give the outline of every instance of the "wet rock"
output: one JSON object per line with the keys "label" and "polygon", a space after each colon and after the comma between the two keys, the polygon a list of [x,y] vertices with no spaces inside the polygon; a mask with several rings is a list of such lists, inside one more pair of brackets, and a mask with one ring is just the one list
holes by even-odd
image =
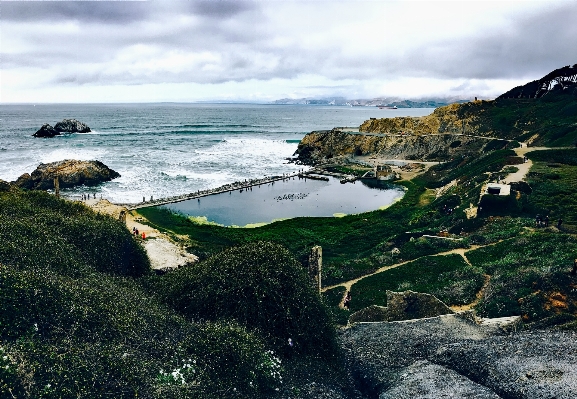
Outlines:
{"label": "wet rock", "polygon": [[50,138],[61,134],[61,133],[49,124],[44,124],[40,129],[33,134],[34,137],[45,138]]}
{"label": "wet rock", "polygon": [[63,119],[62,121],[57,123],[53,128],[57,131],[67,133],[86,133],[92,130],[85,124],[75,119]]}
{"label": "wet rock", "polygon": [[64,119],[60,122],[59,122],[53,127],[49,124],[44,124],[37,132],[32,135],[35,137],[46,138],[50,138],[59,135],[63,133],[86,133],[92,130],[85,124],[75,119]]}
{"label": "wet rock", "polygon": [[92,186],[121,176],[117,172],[109,168],[100,161],[89,161],[65,160],[57,162],[45,164],[40,164],[35,171],[30,174],[25,173],[16,180],[13,184],[18,187],[28,189],[43,190],[54,189],[54,177],[58,175],[60,188],[69,188],[83,185]]}

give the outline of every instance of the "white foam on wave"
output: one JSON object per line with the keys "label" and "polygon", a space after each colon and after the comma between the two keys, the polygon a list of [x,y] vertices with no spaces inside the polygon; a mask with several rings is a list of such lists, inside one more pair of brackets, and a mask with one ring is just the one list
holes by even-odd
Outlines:
{"label": "white foam on wave", "polygon": [[53,150],[49,152],[41,153],[36,153],[37,158],[40,163],[46,163],[55,162],[67,159],[84,160],[100,160],[106,153],[106,151],[101,149],[87,149],[73,148],[67,147],[69,148],[58,148]]}

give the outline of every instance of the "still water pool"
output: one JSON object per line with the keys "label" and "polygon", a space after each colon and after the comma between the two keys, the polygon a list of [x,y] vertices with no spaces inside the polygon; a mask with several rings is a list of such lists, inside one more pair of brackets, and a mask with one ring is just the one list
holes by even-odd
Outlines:
{"label": "still water pool", "polygon": [[369,181],[341,184],[337,178],[331,178],[327,181],[295,178],[266,184],[246,189],[233,191],[161,206],[179,213],[226,226],[247,226],[268,223],[277,220],[303,216],[330,217],[367,212],[388,206],[404,196],[403,188],[383,182]]}

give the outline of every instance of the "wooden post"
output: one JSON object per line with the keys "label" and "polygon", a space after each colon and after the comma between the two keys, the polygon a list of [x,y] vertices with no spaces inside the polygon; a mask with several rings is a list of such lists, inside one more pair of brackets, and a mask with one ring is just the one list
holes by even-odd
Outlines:
{"label": "wooden post", "polygon": [[54,180],[54,184],[55,194],[58,199],[59,197],[59,180],[58,175],[55,175]]}
{"label": "wooden post", "polygon": [[309,257],[309,274],[313,287],[318,290],[319,294],[321,293],[321,289],[322,263],[322,246],[316,246],[311,249]]}

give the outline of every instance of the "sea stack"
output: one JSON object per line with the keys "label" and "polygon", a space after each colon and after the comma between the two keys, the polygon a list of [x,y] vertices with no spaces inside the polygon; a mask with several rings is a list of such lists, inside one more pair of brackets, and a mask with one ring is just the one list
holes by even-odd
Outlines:
{"label": "sea stack", "polygon": [[37,132],[32,135],[35,137],[53,137],[59,135],[63,133],[86,133],[92,131],[86,124],[75,119],[64,119],[60,122],[59,122],[53,127],[49,124],[44,124]]}
{"label": "sea stack", "polygon": [[46,164],[40,164],[32,174],[25,173],[18,178],[13,184],[17,187],[34,190],[43,190],[54,189],[54,178],[58,175],[60,188],[69,188],[82,185],[91,186],[97,185],[103,182],[109,181],[121,175],[99,161],[64,160]]}

